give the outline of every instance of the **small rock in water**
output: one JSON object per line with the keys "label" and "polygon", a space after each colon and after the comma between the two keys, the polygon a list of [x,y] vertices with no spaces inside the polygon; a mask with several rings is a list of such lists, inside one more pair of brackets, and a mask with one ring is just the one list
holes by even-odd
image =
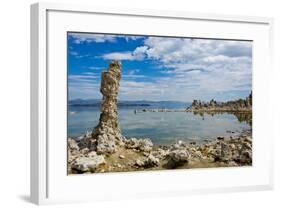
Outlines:
{"label": "small rock in water", "polygon": [[207,139],[202,140],[207,143],[211,142],[211,140]]}
{"label": "small rock in water", "polygon": [[182,139],[181,141],[180,139],[177,143],[180,145],[184,144],[183,143]]}
{"label": "small rock in water", "polygon": [[218,139],[216,140],[224,140],[224,137],[220,136],[216,138]]}

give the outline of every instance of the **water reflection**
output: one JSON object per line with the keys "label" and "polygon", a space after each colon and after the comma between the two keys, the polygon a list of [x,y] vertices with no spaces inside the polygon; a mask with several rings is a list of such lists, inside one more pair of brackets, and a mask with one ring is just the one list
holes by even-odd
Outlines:
{"label": "water reflection", "polygon": [[[248,113],[207,112],[209,113],[195,112],[149,112],[135,113],[134,109],[120,108],[119,111],[119,118],[122,131],[122,134],[127,137],[145,138],[149,138],[156,144],[164,144],[173,143],[177,140],[185,140],[192,139],[192,141],[202,142],[206,139],[214,139],[218,136],[229,136],[229,132],[234,132],[238,134],[246,129],[251,129],[252,119],[252,115]],[[74,113],[70,113],[68,117],[68,136],[73,137],[77,137],[94,128],[99,123],[100,110],[99,108],[87,107],[71,107],[68,112],[76,112]]]}
{"label": "water reflection", "polygon": [[223,111],[225,112],[219,111],[213,112],[211,111],[207,112],[209,111],[202,112],[204,111],[193,111],[193,114],[201,117],[203,121],[205,118],[205,114],[209,115],[213,117],[216,115],[221,115],[225,114],[234,115],[240,123],[245,122],[252,127],[252,112],[229,112]]}

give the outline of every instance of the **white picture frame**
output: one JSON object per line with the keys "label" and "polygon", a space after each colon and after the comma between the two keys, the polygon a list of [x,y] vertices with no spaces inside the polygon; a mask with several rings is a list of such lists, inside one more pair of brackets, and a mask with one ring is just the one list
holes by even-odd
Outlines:
{"label": "white picture frame", "polygon": [[[31,202],[38,204],[63,203],[149,197],[157,197],[204,193],[262,190],[273,189],[273,167],[271,125],[271,116],[264,111],[269,105],[270,100],[267,90],[269,89],[272,58],[272,37],[273,19],[262,17],[251,17],[164,11],[111,8],[99,8],[95,6],[45,3],[39,3],[31,5]],[[254,40],[255,44],[253,48],[253,97],[254,101],[253,112],[253,129],[254,155],[252,167],[206,169],[124,173],[96,174],[81,176],[67,176],[65,159],[66,155],[66,139],[65,135],[66,127],[65,119],[66,83],[66,55],[64,36],[66,31],[76,31],[133,34],[143,34],[166,35],[212,38],[212,37],[221,38]],[[180,27],[185,24],[190,25],[190,31]],[[165,22],[170,22],[173,28],[165,28]],[[96,25],[96,30],[92,27],[95,21],[101,23]],[[113,25],[115,20],[121,24],[117,26]],[[126,32],[124,20],[129,28]],[[155,32],[155,24],[160,25]],[[134,27],[134,22],[139,27]],[[58,104],[54,105],[54,99]]]}

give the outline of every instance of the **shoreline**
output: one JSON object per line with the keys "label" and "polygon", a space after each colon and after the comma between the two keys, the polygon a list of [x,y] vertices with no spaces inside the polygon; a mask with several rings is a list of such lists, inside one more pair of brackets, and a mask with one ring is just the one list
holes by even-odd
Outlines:
{"label": "shoreline", "polygon": [[87,147],[83,146],[83,140],[77,141],[71,138],[68,138],[68,174],[86,174],[93,173],[116,172],[127,172],[134,171],[157,170],[180,169],[223,167],[252,166],[252,141],[251,128],[241,133],[235,137],[216,137],[218,138],[201,144],[194,142],[186,142],[181,140],[169,145],[154,145],[150,139],[123,138],[122,144],[118,147],[117,151],[109,154],[101,154],[96,151],[89,150]]}
{"label": "shoreline", "polygon": [[137,109],[133,110],[137,113],[148,112],[184,112],[201,113],[252,113],[252,109],[241,109],[237,110],[229,109],[220,109],[216,108],[206,109],[180,109],[162,108],[155,108],[153,109],[145,108],[143,109]]}

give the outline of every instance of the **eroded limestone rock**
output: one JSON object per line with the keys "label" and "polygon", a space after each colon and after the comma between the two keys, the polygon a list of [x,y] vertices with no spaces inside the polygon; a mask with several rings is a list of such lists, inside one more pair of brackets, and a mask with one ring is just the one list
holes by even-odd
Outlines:
{"label": "eroded limestone rock", "polygon": [[187,150],[179,149],[181,150],[174,150],[169,153],[169,156],[172,161],[179,164],[185,163],[189,161],[190,155]]}
{"label": "eroded limestone rock", "polygon": [[139,150],[145,152],[150,152],[152,150],[153,146],[153,144],[151,140],[147,138],[145,139],[140,139],[133,138],[124,140],[125,142],[125,144],[126,148],[131,149]]}
{"label": "eroded limestone rock", "polygon": [[100,155],[98,155],[94,152],[91,152],[91,154],[89,153],[88,157],[78,157],[74,162],[72,165],[72,169],[79,170],[77,171],[83,172],[87,172],[92,171],[90,172],[95,172],[96,169],[101,165],[106,163],[104,156]]}
{"label": "eroded limestone rock", "polygon": [[121,64],[119,61],[115,61],[110,64],[108,71],[102,72],[102,77],[100,91],[102,93],[103,97],[101,108],[101,112],[100,116],[99,123],[93,131],[90,140],[94,142],[87,144],[91,147],[88,149],[95,150],[100,154],[108,153],[112,153],[116,151],[119,145],[123,143],[119,123],[117,105],[117,100],[119,89],[120,82],[121,78]]}
{"label": "eroded limestone rock", "polygon": [[135,161],[135,165],[139,167],[149,168],[154,167],[159,165],[160,161],[160,160],[151,154],[146,158],[144,159],[138,159]]}
{"label": "eroded limestone rock", "polygon": [[79,147],[77,143],[74,139],[70,138],[68,138],[67,143],[68,158],[68,162],[71,163],[75,158],[79,156],[80,152],[79,151]]}

